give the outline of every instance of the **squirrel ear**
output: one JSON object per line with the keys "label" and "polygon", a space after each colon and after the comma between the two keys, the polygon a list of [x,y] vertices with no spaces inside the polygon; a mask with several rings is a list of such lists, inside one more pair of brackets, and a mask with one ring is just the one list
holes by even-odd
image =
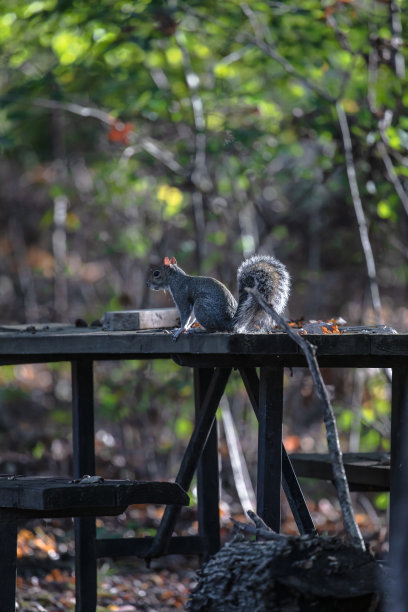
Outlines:
{"label": "squirrel ear", "polygon": [[173,257],[170,258],[166,257],[165,256],[163,262],[165,266],[170,266],[172,264],[177,264],[177,262],[175,258]]}

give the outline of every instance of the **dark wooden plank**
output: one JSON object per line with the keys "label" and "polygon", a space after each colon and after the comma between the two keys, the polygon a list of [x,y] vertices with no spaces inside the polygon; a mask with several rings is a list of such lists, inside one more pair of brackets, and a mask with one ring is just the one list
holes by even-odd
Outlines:
{"label": "dark wooden plank", "polygon": [[[144,558],[150,549],[155,538],[145,536],[140,538],[100,538],[96,540],[96,554],[98,558],[106,557],[138,556]],[[202,538],[198,535],[194,536],[173,536],[169,540],[165,554],[190,555],[204,555],[204,544]]]}
{"label": "dark wooden plank", "polygon": [[16,513],[8,510],[0,510],[0,540],[1,544],[0,565],[1,604],[2,612],[15,612],[16,606],[15,600],[16,590],[16,565],[17,543],[17,520]]}
{"label": "dark wooden plank", "polygon": [[[73,442],[73,459],[74,475],[77,479],[86,474],[95,475],[94,421],[93,362],[88,359],[71,361],[72,385]],[[77,612],[92,612],[96,609],[97,593],[96,536],[96,525],[95,518],[75,518],[75,583],[76,605]]]}
{"label": "dark wooden plank", "polygon": [[275,531],[280,532],[281,513],[280,506],[282,462],[282,426],[283,404],[283,369],[278,368],[262,367],[260,373],[260,382],[258,416],[259,427],[258,440],[257,504],[257,514]]}
{"label": "dark wooden plank", "polygon": [[[298,354],[279,354],[274,352],[274,348],[271,345],[269,354],[253,354],[249,353],[233,354],[211,353],[195,354],[181,353],[172,356],[178,365],[190,367],[221,367],[244,368],[249,367],[256,368],[264,366],[281,367],[308,367],[304,355]],[[318,358],[319,367],[355,368],[393,367],[403,365],[407,359],[407,355],[357,355],[332,354],[326,355],[321,352]],[[161,358],[157,354],[154,358]]]}
{"label": "dark wooden plank", "polygon": [[392,579],[393,583],[390,590],[395,610],[406,610],[408,598],[408,585],[406,568],[408,544],[407,509],[408,501],[408,446],[407,442],[408,434],[408,365],[404,367],[393,369],[392,384],[391,444],[391,467],[392,465],[390,500],[390,552],[389,559]]}
{"label": "dark wooden plank", "polygon": [[94,401],[93,378],[93,364],[91,360],[85,359],[73,361],[71,365],[72,371],[72,399],[73,421],[73,443],[74,477],[79,478],[86,474],[95,475],[94,427]]}
{"label": "dark wooden plank", "polygon": [[396,356],[401,355],[406,357],[408,353],[408,333],[401,333],[393,335],[374,335],[370,336],[370,353],[373,355],[386,357],[389,356]]}
{"label": "dark wooden plank", "polygon": [[[224,392],[231,370],[227,368],[219,368],[214,371],[210,381],[191,437],[185,453],[182,460],[176,480],[184,490],[188,491],[191,485],[192,479],[197,468],[198,462],[210,432],[220,400]],[[147,555],[152,558],[163,554],[171,537],[180,509],[179,507],[172,505],[166,507],[165,511],[151,549]]]}
{"label": "dark wooden plank", "polygon": [[97,581],[96,548],[96,525],[94,516],[89,518],[75,518],[75,582],[76,612],[95,612],[97,603]]}
{"label": "dark wooden plank", "polygon": [[[303,495],[285,448],[282,443],[282,485],[300,534],[311,533],[315,533],[316,529],[308,509]],[[257,419],[259,410],[259,380],[255,369],[247,367],[239,370]]]}
{"label": "dark wooden plank", "polygon": [[[390,487],[390,463],[389,458],[386,453],[343,453],[343,458],[347,479],[352,490],[366,490],[387,491]],[[328,454],[310,453],[296,453],[289,456],[293,466],[298,477],[304,477],[328,480],[333,480],[332,465]]]}
{"label": "dark wooden plank", "polygon": [[110,480],[89,484],[85,482],[76,483],[68,479],[56,478],[40,478],[20,477],[13,480],[6,478],[0,478],[0,508],[12,508],[20,510],[34,510],[48,514],[54,511],[61,517],[61,511],[66,511],[65,516],[76,516],[76,512],[88,508],[88,514],[102,515],[102,510],[114,510],[118,508],[117,514],[129,505],[141,503],[189,505],[189,497],[177,483],[163,482]]}
{"label": "dark wooden plank", "polygon": [[[204,548],[204,561],[220,549],[219,492],[218,439],[216,419],[214,420],[205,446],[198,463],[197,474],[198,515],[199,527],[199,535],[203,538]],[[196,420],[200,415],[207,390],[214,372],[212,368],[208,369],[194,368],[194,377]]]}
{"label": "dark wooden plank", "polygon": [[282,485],[294,518],[299,530],[300,535],[309,534],[318,534],[312,518],[310,514],[296,475],[286,450],[283,445],[282,450]]}
{"label": "dark wooden plank", "polygon": [[143,309],[128,311],[116,311],[106,312],[103,317],[103,329],[110,331],[122,331],[164,328],[172,328],[180,326],[180,318],[177,308],[160,308],[156,309]]}
{"label": "dark wooden plank", "polygon": [[408,458],[407,454],[404,450],[407,444],[407,440],[403,436],[407,429],[406,419],[408,418],[408,367],[392,368],[392,394],[391,417],[391,467],[392,465],[390,488],[390,539],[391,545],[398,540],[399,536],[398,532],[393,531],[393,525],[397,525],[400,512],[398,508],[398,500],[402,493],[402,489],[407,486],[408,462]]}
{"label": "dark wooden plank", "polygon": [[[242,334],[208,333],[186,334],[180,337],[176,344],[170,335],[162,332],[141,331],[137,332],[110,332],[88,328],[63,328],[48,330],[40,329],[34,333],[28,332],[0,332],[0,359],[4,362],[13,358],[23,358],[28,362],[41,356],[46,360],[56,361],[63,359],[71,360],[81,355],[91,357],[95,359],[156,357],[160,356],[167,357],[173,354],[184,355],[229,355],[236,356],[249,355],[254,359],[272,355],[281,359],[283,365],[302,362],[303,358],[296,344],[285,333],[263,334]],[[317,355],[321,363],[334,363],[337,358],[345,365],[358,364],[358,359],[365,359],[367,363],[381,365],[392,362],[401,363],[401,357],[408,357],[408,334],[388,335],[369,335],[355,333],[338,335],[311,335],[307,337],[317,346]]]}

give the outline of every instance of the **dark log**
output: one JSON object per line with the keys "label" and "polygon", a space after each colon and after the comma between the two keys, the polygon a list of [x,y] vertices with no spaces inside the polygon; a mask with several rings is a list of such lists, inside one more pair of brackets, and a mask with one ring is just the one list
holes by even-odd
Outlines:
{"label": "dark log", "polygon": [[[299,611],[336,612],[372,612],[379,610],[380,600],[379,586],[383,581],[382,571],[369,552],[364,551],[338,539],[305,535],[300,537],[279,535],[272,532],[273,541],[246,541],[242,535],[237,535],[216,554],[200,571],[197,585],[191,595],[186,609],[196,612],[228,612],[234,610],[249,610],[279,612]],[[252,527],[253,531],[269,533],[266,528]]]}

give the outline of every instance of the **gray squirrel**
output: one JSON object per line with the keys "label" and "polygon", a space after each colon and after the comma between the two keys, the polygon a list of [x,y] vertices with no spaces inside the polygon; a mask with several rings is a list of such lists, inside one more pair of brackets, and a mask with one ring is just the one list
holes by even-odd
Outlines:
{"label": "gray squirrel", "polygon": [[238,291],[239,295],[238,303],[225,285],[211,277],[187,275],[177,264],[176,258],[165,257],[162,264],[152,270],[147,281],[148,287],[154,290],[169,290],[180,314],[181,327],[173,331],[174,341],[184,332],[191,331],[191,327],[195,320],[208,331],[226,331],[230,332],[267,331],[272,327],[272,321],[252,295],[246,291],[246,287],[257,289],[266,301],[281,315],[286,306],[290,289],[290,276],[285,266],[274,257],[267,255],[256,255],[243,261],[237,272]]}

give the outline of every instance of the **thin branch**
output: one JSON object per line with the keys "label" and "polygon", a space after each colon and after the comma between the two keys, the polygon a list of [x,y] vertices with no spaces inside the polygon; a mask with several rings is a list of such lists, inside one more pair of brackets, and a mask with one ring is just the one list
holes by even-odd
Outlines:
{"label": "thin branch", "polygon": [[340,101],[330,95],[324,90],[298,73],[295,68],[270,45],[264,42],[258,22],[254,18],[253,11],[245,4],[241,4],[241,8],[248,17],[255,35],[250,38],[262,51],[281,65],[287,73],[293,76],[309,89],[330,103],[335,104],[339,120],[345,152],[346,167],[352,199],[358,223],[360,238],[366,262],[374,311],[378,323],[382,323],[380,295],[376,275],[375,263],[368,232],[367,224],[359,192],[353,155],[351,138],[346,115]]}
{"label": "thin branch", "polygon": [[274,48],[262,41],[248,34],[247,38],[251,41],[261,50],[267,55],[279,63],[288,74],[292,76],[308,89],[321,97],[328,102],[333,104],[336,102],[336,98],[332,96],[324,89],[320,87],[300,74],[289,61],[278,53]]}
{"label": "thin branch", "polygon": [[318,396],[322,403],[328,448],[333,470],[333,476],[342,512],[345,529],[348,533],[354,546],[365,550],[365,544],[354,516],[347,479],[345,472],[336,422],[326,386],[323,380],[315,354],[316,348],[302,336],[295,332],[275,310],[267,303],[256,289],[247,288],[248,293],[252,294],[262,307],[273,319],[296,343],[302,350],[306,358]]}
{"label": "thin branch", "polygon": [[352,200],[358,224],[361,242],[365,258],[370,287],[372,302],[376,318],[378,324],[382,323],[381,307],[381,302],[377,279],[375,261],[369,237],[367,223],[359,191],[353,154],[351,137],[347,117],[340,101],[336,103],[336,109],[340,126],[345,154],[346,167]]}
{"label": "thin branch", "polygon": [[[171,152],[163,149],[163,144],[149,137],[141,137],[134,131],[131,132],[136,141],[136,146],[128,146],[124,155],[127,158],[137,153],[139,147],[164,165],[174,173],[183,176],[187,176],[187,172],[175,159]],[[92,107],[83,106],[75,103],[59,102],[54,100],[42,99],[37,99],[32,102],[37,106],[44,108],[65,110],[66,111],[86,118],[91,117],[96,119],[107,125],[111,126],[119,120],[106,111]]]}
{"label": "thin branch", "polygon": [[254,523],[257,528],[261,529],[265,529],[266,531],[273,532],[273,530],[267,525],[266,524],[261,517],[260,517],[254,512],[248,509],[247,514],[249,517]]}
{"label": "thin branch", "polygon": [[387,150],[387,148],[383,140],[377,144],[377,150],[384,163],[388,177],[394,188],[402,204],[407,215],[408,215],[408,194],[406,193],[393,164],[392,160]]}
{"label": "thin branch", "polygon": [[83,106],[75,103],[63,102],[59,102],[54,100],[38,98],[32,101],[34,105],[44,108],[62,110],[84,117],[93,117],[108,125],[112,125],[115,121],[115,117],[103,110],[91,107]]}
{"label": "thin branch", "polygon": [[[386,110],[383,118],[379,122],[378,127],[381,140],[377,145],[377,150],[385,166],[388,178],[392,184],[403,206],[406,213],[408,214],[408,196],[396,171],[387,149],[388,141],[385,130],[391,123],[393,114],[391,110]],[[378,117],[378,112],[376,92],[376,87],[378,76],[378,52],[375,44],[377,37],[375,33],[371,32],[370,38],[372,43],[368,61],[368,86],[367,97],[369,106],[371,113],[374,117]],[[399,8],[393,0],[389,6],[391,26],[393,34],[394,47],[398,48],[399,41],[402,33]],[[394,56],[394,65],[396,76],[403,79],[405,75],[405,69],[404,58],[399,58],[400,52],[396,50]]]}
{"label": "thin branch", "polygon": [[390,0],[389,4],[390,22],[392,37],[391,42],[393,49],[395,75],[400,79],[404,79],[406,74],[404,57],[400,50],[403,45],[402,32],[403,34],[401,19],[401,8],[396,0]]}
{"label": "thin branch", "polygon": [[228,400],[224,395],[220,403],[222,419],[232,469],[236,488],[241,505],[244,511],[252,507],[256,508],[256,499],[255,495],[241,446],[239,438],[236,431]]}
{"label": "thin branch", "polygon": [[278,533],[273,530],[267,525],[264,522],[257,514],[248,509],[247,514],[254,524],[244,523],[230,517],[236,531],[249,535],[255,535],[257,540],[269,540],[280,541],[287,540],[294,537],[284,534]]}
{"label": "thin branch", "polygon": [[182,54],[186,82],[189,89],[195,129],[195,155],[193,172],[191,174],[191,179],[195,189],[192,195],[192,200],[196,234],[197,237],[196,244],[198,264],[199,270],[206,253],[206,242],[200,238],[205,235],[204,194],[209,192],[212,188],[212,182],[207,168],[205,120],[204,111],[204,106],[199,91],[199,85],[200,81],[199,77],[195,72],[192,65],[190,56],[186,47],[183,43],[181,35],[176,35],[177,42]]}
{"label": "thin branch", "polygon": [[248,19],[251,25],[254,35],[247,34],[246,37],[249,41],[256,45],[260,50],[280,64],[286,72],[295,78],[300,82],[308,89],[316,93],[327,101],[333,103],[336,101],[328,92],[307,79],[296,70],[292,64],[277,51],[275,47],[265,41],[265,34],[263,31],[262,23],[258,21],[254,12],[246,3],[241,3],[241,9]]}

